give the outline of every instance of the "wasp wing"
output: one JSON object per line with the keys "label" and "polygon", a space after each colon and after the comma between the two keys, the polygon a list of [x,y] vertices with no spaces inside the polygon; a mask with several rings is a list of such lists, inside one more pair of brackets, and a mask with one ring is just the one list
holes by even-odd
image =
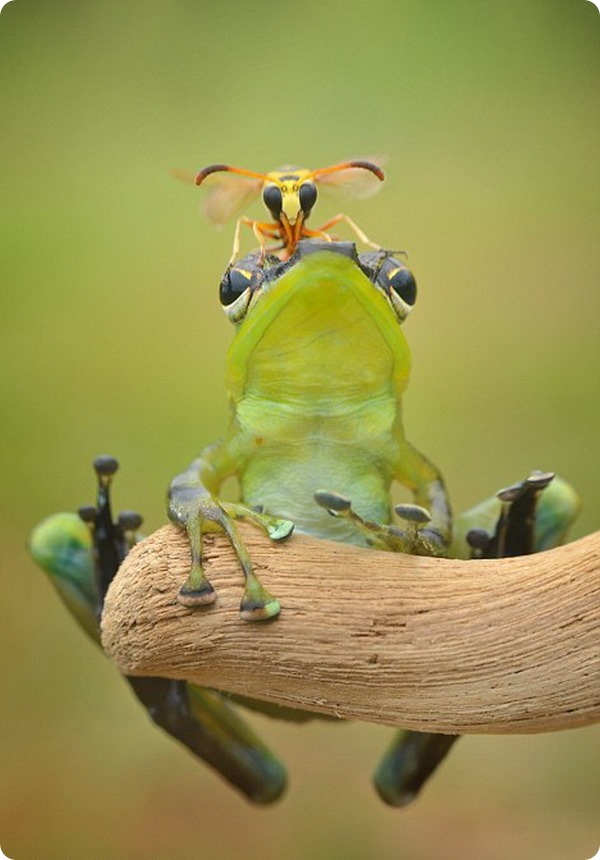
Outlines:
{"label": "wasp wing", "polygon": [[251,180],[225,173],[217,176],[207,178],[210,185],[207,189],[207,193],[204,203],[204,211],[209,220],[217,224],[224,224],[242,209],[254,198],[258,195],[262,186],[262,180]]}
{"label": "wasp wing", "polygon": [[[319,187],[333,196],[346,198],[365,199],[374,195],[380,190],[381,182],[379,178],[368,170],[350,168],[320,175],[316,171],[315,181]],[[380,157],[366,160],[379,166],[385,163],[387,159]]]}
{"label": "wasp wing", "polygon": [[[226,173],[210,175],[205,181],[207,192],[203,205],[204,213],[212,222],[220,225],[224,224],[236,214],[259,193],[262,186],[262,180],[244,178]],[[170,172],[176,179],[191,185],[195,185],[195,174],[185,170],[174,169]]]}

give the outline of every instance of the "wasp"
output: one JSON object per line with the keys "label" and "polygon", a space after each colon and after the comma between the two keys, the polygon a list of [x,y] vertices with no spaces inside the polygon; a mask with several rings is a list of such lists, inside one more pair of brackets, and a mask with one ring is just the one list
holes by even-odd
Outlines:
{"label": "wasp", "polygon": [[[378,250],[380,246],[370,240],[348,215],[340,213],[312,231],[305,225],[317,201],[317,186],[341,187],[346,185],[359,196],[366,196],[373,191],[373,176],[382,182],[385,177],[380,167],[371,161],[355,160],[317,169],[309,169],[287,166],[268,173],[260,173],[222,164],[214,164],[201,169],[194,178],[195,185],[200,186],[209,177],[217,173],[224,173],[210,190],[206,202],[206,213],[213,222],[221,224],[227,221],[249,201],[260,194],[273,221],[258,221],[242,216],[236,222],[230,267],[239,255],[242,226],[251,228],[260,246],[262,260],[267,252],[277,252],[281,260],[291,257],[300,239],[311,238],[333,241],[327,231],[341,222],[347,224],[363,244]],[[275,245],[267,246],[268,240],[275,240]]]}

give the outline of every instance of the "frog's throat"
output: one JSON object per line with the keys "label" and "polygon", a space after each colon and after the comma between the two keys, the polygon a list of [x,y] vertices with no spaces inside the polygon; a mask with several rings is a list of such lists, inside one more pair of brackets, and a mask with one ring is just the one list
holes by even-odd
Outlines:
{"label": "frog's throat", "polygon": [[316,401],[329,398],[359,401],[384,388],[398,398],[406,386],[410,368],[410,351],[396,317],[388,301],[352,260],[334,252],[322,251],[305,257],[276,281],[266,286],[237,332],[228,354],[228,385],[230,395],[236,403],[251,391],[267,399],[279,400],[288,398]]}

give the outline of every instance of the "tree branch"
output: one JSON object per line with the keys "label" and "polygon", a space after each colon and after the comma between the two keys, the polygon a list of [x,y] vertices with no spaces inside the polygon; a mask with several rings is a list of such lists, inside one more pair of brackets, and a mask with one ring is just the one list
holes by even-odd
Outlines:
{"label": "tree branch", "polygon": [[206,609],[188,610],[177,604],[176,595],[188,572],[189,554],[186,536],[172,525],[163,528],[137,546],[123,564],[108,593],[102,623],[104,648],[124,674],[174,678],[270,702],[334,716],[441,733],[530,733],[570,728],[600,721],[600,532],[550,551],[529,556],[485,561],[464,561],[418,557],[367,550],[296,535],[283,544],[273,544],[254,528],[241,524],[241,531],[262,582],[282,602],[281,616],[273,622],[248,623],[239,619],[238,608],[242,593],[242,574],[225,537],[206,536],[206,571],[217,592],[217,603]]}

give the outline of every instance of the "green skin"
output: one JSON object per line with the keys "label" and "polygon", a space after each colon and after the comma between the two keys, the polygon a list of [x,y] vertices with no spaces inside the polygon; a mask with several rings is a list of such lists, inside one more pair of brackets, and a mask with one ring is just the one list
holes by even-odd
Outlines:
{"label": "green skin", "polygon": [[[141,694],[136,687],[140,679],[128,679],[136,694],[157,724],[187,747],[191,752],[216,769],[251,800],[257,803],[270,803],[278,798],[285,789],[287,779],[284,767],[240,717],[224,696],[214,691],[202,689],[194,685],[184,684],[186,700],[183,719],[172,698],[178,682],[164,682],[160,679],[148,679]],[[34,560],[48,575],[59,596],[82,628],[101,647],[99,622],[96,615],[97,595],[93,542],[89,529],[77,514],[61,513],[49,517],[37,526],[30,537],[29,548]],[[162,683],[172,683],[165,705],[160,687]],[[148,690],[148,684],[159,684],[158,690]]]}
{"label": "green skin", "polygon": [[[261,586],[235,527],[235,518],[247,518],[275,539],[285,538],[293,528],[313,536],[393,551],[436,556],[447,555],[452,532],[450,508],[440,471],[407,441],[403,430],[401,400],[409,378],[410,351],[391,301],[350,258],[328,251],[310,253],[279,278],[255,293],[245,315],[233,311],[238,327],[228,356],[227,379],[231,416],[228,432],[221,441],[206,448],[171,484],[169,510],[172,521],[188,530],[193,560],[190,575],[178,594],[180,602],[191,608],[211,603],[216,595],[202,568],[202,534],[220,528],[228,534],[246,577],[240,610],[242,619],[253,621],[274,617],[281,611],[277,599]],[[398,735],[375,773],[375,786],[384,801],[396,807],[408,804],[457,738],[403,731]],[[453,555],[470,557],[464,534],[474,525],[494,526],[503,504],[494,497],[459,520]],[[567,496],[568,515],[554,514],[553,502],[541,506],[547,510],[544,548],[558,541],[577,506],[563,481],[551,489],[556,497]],[[409,523],[403,530],[392,524],[391,482],[398,481],[412,491],[417,508],[403,505],[402,514]],[[234,475],[239,481],[242,503],[230,504],[217,498],[223,480]],[[418,522],[421,509],[426,509],[425,522]]]}
{"label": "green skin", "polygon": [[[229,351],[227,373],[231,420],[225,439],[209,447],[171,484],[169,513],[172,521],[187,528],[192,548],[192,570],[178,597],[187,607],[213,602],[215,595],[201,568],[201,534],[219,527],[229,534],[247,579],[240,612],[245,620],[261,620],[279,614],[278,600],[265,592],[256,578],[235,529],[234,519],[245,517],[261,527],[275,540],[288,536],[294,527],[300,532],[343,542],[427,555],[445,555],[451,534],[451,514],[440,472],[405,439],[400,402],[409,377],[410,352],[391,304],[350,258],[323,251],[308,256],[255,296]],[[395,480],[412,489],[416,504],[427,509],[432,517],[429,529],[400,532],[391,523],[390,485]],[[232,505],[217,499],[222,482],[234,474],[239,482],[243,504]],[[334,511],[326,501],[330,495],[351,499],[352,509]],[[255,513],[256,506],[267,511],[268,516]]]}
{"label": "green skin", "polygon": [[[186,607],[210,604],[216,596],[202,569],[202,534],[223,529],[232,543],[246,578],[240,613],[249,622],[275,617],[281,609],[276,598],[265,591],[253,571],[250,558],[236,530],[235,519],[247,518],[277,541],[288,536],[292,530],[359,545],[427,555],[446,555],[451,538],[451,514],[439,471],[404,438],[400,402],[409,377],[410,353],[391,302],[348,257],[326,251],[311,254],[255,293],[246,314],[234,308],[238,328],[228,358],[228,389],[231,408],[230,428],[223,440],[209,447],[171,484],[169,510],[171,520],[188,531],[192,557],[191,572],[178,597]],[[281,795],[286,785],[285,769],[237,715],[225,695],[165,679],[149,679],[151,690],[136,688],[139,679],[127,679],[155,722],[257,803],[269,803]],[[46,520],[34,531],[29,545],[35,559],[49,575],[63,600],[80,625],[99,643],[92,536],[76,514],[60,514]],[[384,801],[396,807],[409,804],[457,738],[402,730],[398,733],[375,773],[375,787]],[[557,479],[538,495],[533,545],[521,552],[545,550],[560,542],[578,507],[577,497],[567,483]],[[511,505],[493,497],[457,519],[449,555],[467,558],[472,554],[465,537],[470,528],[483,527],[490,531]],[[419,507],[403,506],[404,528],[393,525],[390,486],[396,480],[410,488]],[[217,498],[222,481],[233,474],[238,478],[243,502],[230,504]],[[244,705],[280,717],[302,721],[311,716],[245,700]],[[177,709],[159,685],[179,684]]]}

